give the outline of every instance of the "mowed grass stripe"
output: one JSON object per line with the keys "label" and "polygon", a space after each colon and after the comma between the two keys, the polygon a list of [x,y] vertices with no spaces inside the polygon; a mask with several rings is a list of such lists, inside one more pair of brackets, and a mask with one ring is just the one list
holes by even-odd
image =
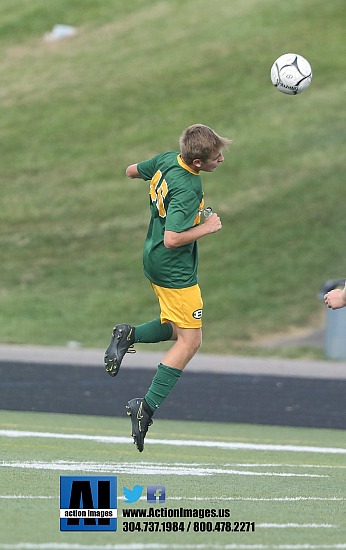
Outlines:
{"label": "mowed grass stripe", "polygon": [[114,474],[132,474],[136,467],[136,475],[147,475],[200,476],[225,475],[279,477],[295,477],[318,478],[325,478],[329,477],[328,475],[282,472],[278,473],[274,472],[267,472],[247,471],[219,468],[203,468],[192,465],[183,468],[177,466],[157,464],[151,465],[130,463],[126,465],[115,463],[102,464],[83,462],[69,462],[63,461],[55,462],[33,461],[1,461],[0,466],[4,468],[16,468],[40,470],[74,471],[83,472],[94,472],[103,473],[110,472]]}
{"label": "mowed grass stripe", "polygon": [[[175,496],[170,496],[168,500],[173,501],[209,502],[217,500],[224,502],[230,501],[267,502],[285,502],[314,501],[329,502],[346,501],[346,498],[330,497],[303,497],[305,496],[287,497],[260,498],[244,497],[220,497],[216,495],[211,497],[197,497]],[[59,499],[58,495],[54,496],[34,495],[0,495],[0,499],[17,500],[32,500]],[[118,496],[118,500],[125,500],[124,496]],[[140,497],[139,501],[146,501],[146,497]]]}
{"label": "mowed grass stripe", "polygon": [[[330,447],[303,446],[299,445],[281,445],[250,443],[236,442],[188,440],[180,439],[173,439],[169,440],[163,439],[151,439],[147,438],[145,444],[154,445],[161,445],[184,446],[218,448],[236,450],[249,450],[264,451],[293,452],[339,454],[346,454],[346,448]],[[29,437],[80,440],[96,441],[101,443],[126,444],[133,441],[129,437],[106,436],[99,436],[79,434],[68,434],[48,432],[25,431],[15,430],[0,430],[0,437]]]}

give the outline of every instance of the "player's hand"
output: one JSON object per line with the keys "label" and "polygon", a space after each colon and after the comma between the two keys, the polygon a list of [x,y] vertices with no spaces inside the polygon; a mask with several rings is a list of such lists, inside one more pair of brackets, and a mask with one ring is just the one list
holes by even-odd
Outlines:
{"label": "player's hand", "polygon": [[208,233],[214,233],[222,229],[222,225],[221,221],[219,217],[215,212],[211,216],[205,219],[204,224],[205,227],[208,231]]}
{"label": "player's hand", "polygon": [[324,296],[324,300],[327,306],[328,307],[332,309],[338,309],[346,306],[344,299],[343,291],[340,289],[334,289],[330,291]]}

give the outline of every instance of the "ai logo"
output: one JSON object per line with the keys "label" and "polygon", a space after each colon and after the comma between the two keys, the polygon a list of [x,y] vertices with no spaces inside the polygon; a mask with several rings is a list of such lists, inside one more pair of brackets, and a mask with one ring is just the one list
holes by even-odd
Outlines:
{"label": "ai logo", "polygon": [[83,476],[60,476],[60,531],[117,531],[117,480],[116,476],[104,476],[100,477],[94,476],[89,477]]}

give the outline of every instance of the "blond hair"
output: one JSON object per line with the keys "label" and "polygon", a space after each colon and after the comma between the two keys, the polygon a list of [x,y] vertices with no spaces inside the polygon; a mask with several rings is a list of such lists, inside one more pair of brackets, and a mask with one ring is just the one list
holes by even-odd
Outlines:
{"label": "blond hair", "polygon": [[194,124],[194,125],[187,127],[183,132],[179,140],[180,150],[183,160],[188,164],[192,164],[194,159],[200,159],[203,163],[210,158],[214,153],[223,149],[227,149],[232,142],[232,140],[220,136],[212,129],[202,124]]}

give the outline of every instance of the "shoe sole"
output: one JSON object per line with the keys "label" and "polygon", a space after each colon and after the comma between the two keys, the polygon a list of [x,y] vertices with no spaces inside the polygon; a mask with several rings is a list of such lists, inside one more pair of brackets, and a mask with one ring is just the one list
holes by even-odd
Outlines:
{"label": "shoe sole", "polygon": [[118,374],[120,367],[120,365],[116,365],[115,362],[115,358],[108,358],[108,356],[109,355],[105,354],[104,361],[105,369],[108,374],[113,377],[114,377]]}

